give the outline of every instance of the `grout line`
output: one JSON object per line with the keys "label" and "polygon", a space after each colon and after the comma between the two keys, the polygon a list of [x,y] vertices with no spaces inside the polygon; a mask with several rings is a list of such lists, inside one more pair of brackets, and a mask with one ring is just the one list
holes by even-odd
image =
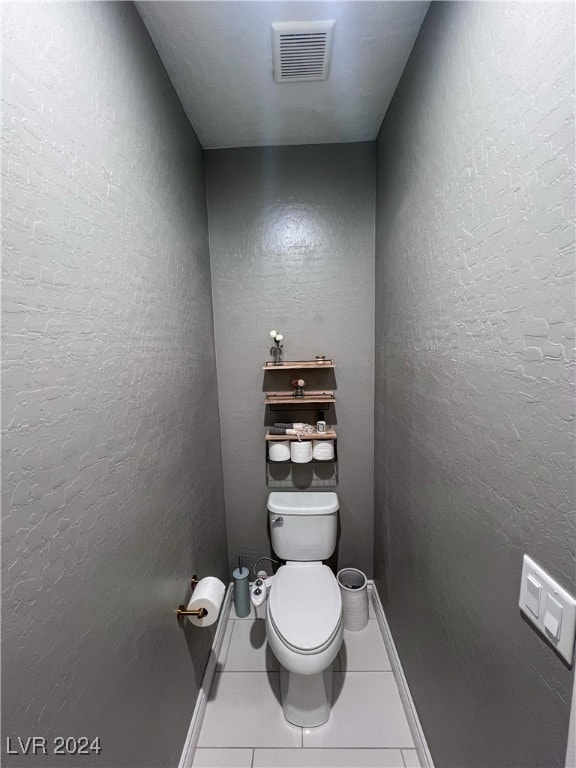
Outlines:
{"label": "grout line", "polygon": [[255,756],[255,748],[252,749],[251,767],[252,768],[253,768],[254,764]]}
{"label": "grout line", "polygon": [[228,670],[221,670],[216,673],[220,674],[280,674],[280,670],[276,669],[263,669],[259,668],[254,670],[250,669]]}
{"label": "grout line", "polygon": [[358,673],[369,674],[374,674],[389,673],[393,674],[393,670],[391,668],[385,669],[340,669],[334,669],[333,673],[352,674]]}
{"label": "grout line", "polygon": [[[402,753],[404,751],[417,751],[413,748],[393,746],[380,747],[366,746],[337,746],[316,745],[303,748],[312,751],[322,751],[326,750],[335,751],[345,750],[352,751],[397,751]],[[289,745],[284,746],[276,746],[268,747],[264,746],[250,747],[203,747],[199,749],[217,749],[221,750],[244,749],[252,749],[256,751],[264,750],[269,751],[279,750],[284,751],[295,751],[301,749],[301,747]],[[403,768],[403,766],[398,767]]]}

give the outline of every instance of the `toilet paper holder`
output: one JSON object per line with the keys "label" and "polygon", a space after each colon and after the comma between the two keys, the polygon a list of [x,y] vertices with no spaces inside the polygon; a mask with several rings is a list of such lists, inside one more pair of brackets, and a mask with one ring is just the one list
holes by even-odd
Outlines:
{"label": "toilet paper holder", "polygon": [[[186,616],[195,616],[199,618],[202,618],[207,615],[207,611],[205,608],[193,609],[192,610],[188,609],[185,604],[181,604],[175,612],[179,626],[182,626]],[[192,593],[199,582],[198,575],[193,575],[190,584]]]}

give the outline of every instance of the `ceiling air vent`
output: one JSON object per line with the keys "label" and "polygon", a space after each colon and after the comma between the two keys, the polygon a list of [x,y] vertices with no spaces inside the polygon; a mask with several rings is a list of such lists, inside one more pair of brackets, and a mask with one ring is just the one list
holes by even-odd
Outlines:
{"label": "ceiling air vent", "polygon": [[324,80],[328,77],[335,21],[284,22],[272,23],[274,71],[274,80],[279,83]]}

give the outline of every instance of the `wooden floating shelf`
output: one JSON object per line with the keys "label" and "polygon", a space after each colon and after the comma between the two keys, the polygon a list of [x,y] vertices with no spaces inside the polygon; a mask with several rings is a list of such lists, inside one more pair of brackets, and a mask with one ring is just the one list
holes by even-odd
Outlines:
{"label": "wooden floating shelf", "polygon": [[305,392],[304,397],[294,397],[291,392],[272,392],[268,393],[265,399],[265,404],[286,404],[297,405],[307,403],[331,403],[336,401],[333,392],[328,391],[316,392]]}
{"label": "wooden floating shelf", "polygon": [[263,370],[286,370],[309,369],[332,369],[335,367],[334,360],[330,359],[330,360],[327,359],[321,363],[315,360],[291,361],[284,361],[278,364],[271,361],[267,362],[263,365]]}
{"label": "wooden floating shelf", "polygon": [[[317,432],[306,434],[301,437],[301,441],[310,440],[337,439],[337,435],[335,430],[327,430],[326,432],[322,433]],[[268,432],[265,439],[268,441],[291,441],[298,440],[298,435],[272,435]]]}

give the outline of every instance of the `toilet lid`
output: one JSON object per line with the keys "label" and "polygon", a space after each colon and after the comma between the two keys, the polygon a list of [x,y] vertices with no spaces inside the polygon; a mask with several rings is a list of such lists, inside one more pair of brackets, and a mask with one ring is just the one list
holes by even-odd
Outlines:
{"label": "toilet lid", "polygon": [[335,576],[329,568],[321,563],[291,563],[280,568],[273,578],[269,598],[269,614],[277,631],[288,645],[303,651],[312,651],[326,644],[338,627],[342,611],[341,595]]}

